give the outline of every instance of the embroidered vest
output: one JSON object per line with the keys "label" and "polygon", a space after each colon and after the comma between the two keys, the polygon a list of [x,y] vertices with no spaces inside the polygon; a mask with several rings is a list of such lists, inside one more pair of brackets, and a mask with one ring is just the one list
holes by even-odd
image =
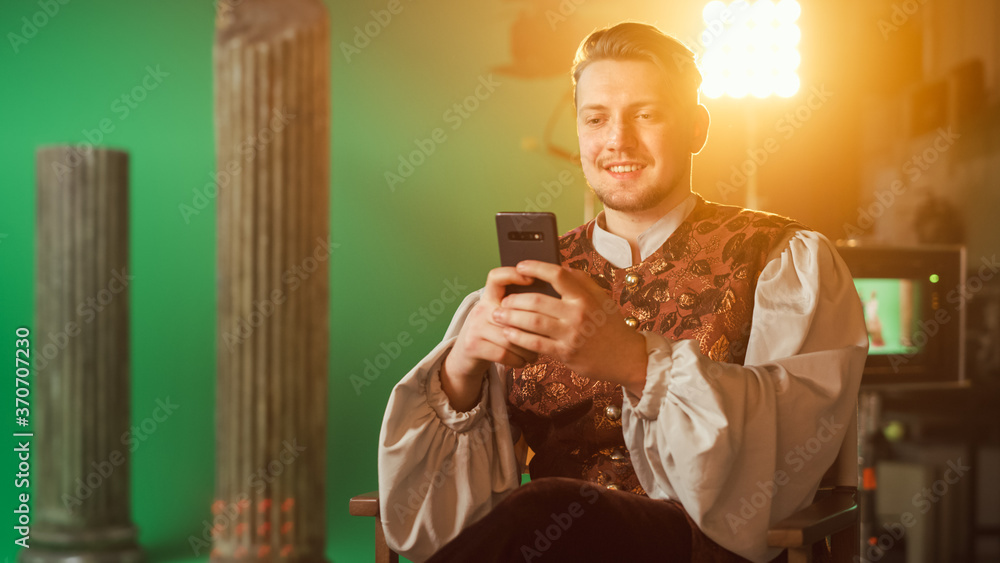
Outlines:
{"label": "embroidered vest", "polygon": [[[588,235],[592,222],[560,236],[561,262],[586,273],[611,296],[629,325],[641,331],[655,331],[674,340],[697,339],[701,352],[715,361],[743,364],[749,338],[756,284],[770,250],[789,229],[804,228],[785,217],[707,202],[700,198],[689,216],[658,250],[641,263],[624,269],[616,268],[596,252]],[[528,469],[532,478],[555,476],[579,478],[612,488],[645,494],[632,468],[621,425],[622,388],[618,385],[582,377],[554,359],[543,355],[533,364],[511,371],[507,401],[512,423],[518,426],[535,454]]]}

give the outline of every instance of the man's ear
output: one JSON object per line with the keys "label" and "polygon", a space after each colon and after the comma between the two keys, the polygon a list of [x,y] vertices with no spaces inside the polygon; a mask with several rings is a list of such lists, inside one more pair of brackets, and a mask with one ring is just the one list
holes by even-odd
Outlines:
{"label": "man's ear", "polygon": [[694,111],[692,126],[691,144],[690,149],[692,154],[698,154],[706,144],[710,122],[710,116],[706,106],[701,104],[697,104]]}

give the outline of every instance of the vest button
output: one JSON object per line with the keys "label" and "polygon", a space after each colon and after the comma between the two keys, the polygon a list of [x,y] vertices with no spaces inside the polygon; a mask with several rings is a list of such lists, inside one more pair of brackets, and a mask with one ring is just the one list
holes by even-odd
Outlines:
{"label": "vest button", "polygon": [[605,417],[612,421],[616,421],[620,419],[621,415],[621,410],[618,406],[613,404],[609,404],[605,409]]}
{"label": "vest button", "polygon": [[626,456],[624,451],[619,447],[615,447],[612,451],[609,457],[615,461],[620,461],[625,460]]}
{"label": "vest button", "polygon": [[630,316],[625,319],[625,323],[628,327],[632,328],[636,328],[639,325],[638,320],[634,317]]}
{"label": "vest button", "polygon": [[606,484],[606,488],[610,490],[620,490],[620,488],[618,484],[614,483]]}
{"label": "vest button", "polygon": [[632,286],[636,285],[639,281],[639,277],[632,273],[630,273],[625,276],[624,280],[627,285]]}

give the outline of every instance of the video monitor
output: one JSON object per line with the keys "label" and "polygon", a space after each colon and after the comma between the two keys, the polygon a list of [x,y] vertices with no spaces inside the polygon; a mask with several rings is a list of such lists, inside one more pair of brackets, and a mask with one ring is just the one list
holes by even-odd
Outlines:
{"label": "video monitor", "polygon": [[891,278],[859,278],[854,281],[864,307],[864,312],[869,338],[869,354],[878,355],[903,354],[914,354],[920,351],[921,347],[915,344],[913,338],[920,328],[919,319],[921,310],[923,287],[919,280]]}
{"label": "video monitor", "polygon": [[838,251],[851,271],[863,308],[869,339],[869,353],[864,372],[863,385],[923,384],[937,382],[959,382],[963,380],[965,307],[967,296],[965,289],[965,252],[962,246],[893,247],[887,246],[856,246],[838,245]]}

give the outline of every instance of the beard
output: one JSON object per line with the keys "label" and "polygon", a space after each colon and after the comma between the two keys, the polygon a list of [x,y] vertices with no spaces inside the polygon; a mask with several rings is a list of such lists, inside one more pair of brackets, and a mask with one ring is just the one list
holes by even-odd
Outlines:
{"label": "beard", "polygon": [[[590,167],[585,166],[584,171],[588,186],[605,208],[622,213],[639,213],[655,209],[668,199],[682,191],[688,192],[692,162],[691,155],[680,148],[681,144],[677,143],[673,149],[673,154],[664,155],[663,159],[650,159],[642,153],[617,154],[599,159]],[[617,160],[626,160],[654,166],[666,164],[669,168],[664,175],[664,171],[654,172],[648,169],[644,170],[650,177],[626,181],[617,180],[605,174],[605,166]]]}
{"label": "beard", "polygon": [[587,182],[592,191],[605,208],[624,213],[636,213],[646,211],[656,207],[666,199],[674,189],[673,185],[652,187],[634,192],[625,192],[620,188],[613,188],[609,189],[605,187],[595,188],[593,184]]}
{"label": "beard", "polygon": [[588,186],[605,208],[624,213],[640,213],[656,208],[666,199],[684,189],[681,179],[689,178],[690,163],[681,170],[676,170],[666,182],[656,184],[625,186],[611,179],[601,177],[598,171],[598,180],[607,180],[604,182],[587,180]]}

